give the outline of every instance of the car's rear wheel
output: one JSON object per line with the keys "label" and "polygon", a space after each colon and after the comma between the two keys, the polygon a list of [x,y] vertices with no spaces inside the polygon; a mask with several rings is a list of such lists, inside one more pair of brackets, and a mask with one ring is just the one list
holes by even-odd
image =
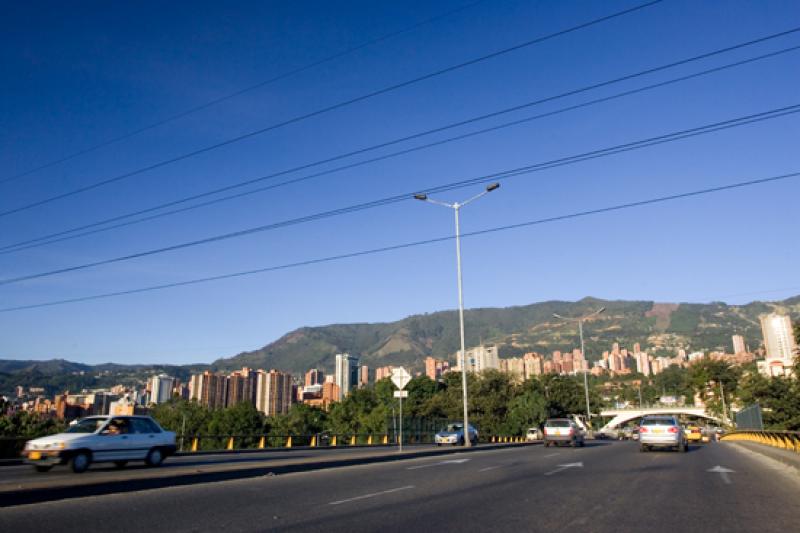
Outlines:
{"label": "car's rear wheel", "polygon": [[689,448],[688,443],[682,443],[681,447],[680,445],[680,451],[683,453],[689,452],[688,451]]}
{"label": "car's rear wheel", "polygon": [[53,467],[53,465],[34,465],[36,471],[39,472],[46,472],[50,471]]}
{"label": "car's rear wheel", "polygon": [[77,452],[70,460],[70,466],[73,472],[78,473],[82,473],[86,471],[89,467],[91,463],[91,455],[87,452]]}
{"label": "car's rear wheel", "polygon": [[120,460],[118,461],[114,461],[114,463],[117,468],[121,468],[125,467],[128,461],[124,460]]}
{"label": "car's rear wheel", "polygon": [[158,448],[154,448],[149,451],[145,460],[146,464],[150,466],[155,467],[160,466],[164,459],[162,451]]}

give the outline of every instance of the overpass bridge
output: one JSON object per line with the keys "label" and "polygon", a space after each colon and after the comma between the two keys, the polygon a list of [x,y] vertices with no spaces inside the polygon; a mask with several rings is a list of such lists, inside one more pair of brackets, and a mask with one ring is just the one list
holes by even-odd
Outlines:
{"label": "overpass bridge", "polygon": [[601,416],[606,417],[612,417],[610,421],[601,428],[600,431],[609,430],[613,429],[632,420],[648,415],[684,415],[698,417],[708,419],[717,422],[722,422],[719,418],[709,413],[704,407],[684,406],[656,406],[658,407],[639,408],[605,409],[600,412]]}

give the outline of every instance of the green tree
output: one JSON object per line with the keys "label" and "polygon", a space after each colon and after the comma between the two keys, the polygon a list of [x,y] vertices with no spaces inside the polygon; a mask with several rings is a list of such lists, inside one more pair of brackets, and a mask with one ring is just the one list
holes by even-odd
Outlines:
{"label": "green tree", "polygon": [[545,396],[545,391],[541,381],[534,379],[529,379],[520,386],[517,394],[511,401],[509,405],[507,419],[507,426],[509,433],[518,435],[523,433],[529,428],[538,427],[542,425],[548,416],[548,405]]}

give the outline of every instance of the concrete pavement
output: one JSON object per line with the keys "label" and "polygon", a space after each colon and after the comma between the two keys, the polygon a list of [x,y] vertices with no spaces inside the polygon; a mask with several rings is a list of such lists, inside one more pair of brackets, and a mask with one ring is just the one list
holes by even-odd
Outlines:
{"label": "concrete pavement", "polygon": [[735,446],[720,442],[692,448],[689,453],[663,452],[639,453],[635,442],[587,442],[587,448],[544,448],[539,446],[457,453],[401,461],[159,489],[10,507],[0,510],[0,531],[83,531],[90,530],[139,531],[152,530],[193,531],[221,530],[232,531],[407,531],[417,529],[451,531],[524,531],[581,530],[605,532],[648,531],[789,531],[800,522],[800,506],[795,505],[800,491],[798,476],[769,468]]}

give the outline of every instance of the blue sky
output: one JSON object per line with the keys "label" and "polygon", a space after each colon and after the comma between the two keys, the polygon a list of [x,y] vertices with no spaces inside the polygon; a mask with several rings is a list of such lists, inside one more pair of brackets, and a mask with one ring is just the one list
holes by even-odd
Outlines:
{"label": "blue sky", "polygon": [[[461,2],[332,2],[174,3],[17,5],[0,20],[0,96],[0,181],[265,80],[468,4]],[[148,207],[754,39],[800,25],[800,5],[794,1],[700,2],[669,0],[633,13],[74,196],[0,218],[0,247]],[[794,180],[465,239],[463,245],[466,307],[508,306],[552,299],[576,300],[588,295],[612,299],[743,303],[756,299],[781,299],[799,293],[796,206],[800,185]],[[0,255],[0,278],[11,278],[106,259],[334,209],[799,103],[800,52],[795,51],[718,73],[205,208],[68,241]],[[454,243],[445,243],[203,284],[80,303],[0,313],[0,358],[39,359],[58,357],[89,363],[204,362],[262,346],[299,326],[396,320],[409,315],[456,307]],[[7,211],[191,151],[636,5],[632,2],[546,2],[501,0],[481,2],[402,34],[88,154],[0,184],[0,211]],[[797,171],[798,114],[768,121],[500,181],[502,188],[463,210],[462,227],[466,232]],[[0,307],[6,308],[174,282],[312,259],[453,234],[451,211],[411,201],[101,267],[0,286]],[[376,152],[373,157],[800,44],[800,32],[743,49]],[[481,185],[436,196],[449,201],[464,199],[481,190]]]}

